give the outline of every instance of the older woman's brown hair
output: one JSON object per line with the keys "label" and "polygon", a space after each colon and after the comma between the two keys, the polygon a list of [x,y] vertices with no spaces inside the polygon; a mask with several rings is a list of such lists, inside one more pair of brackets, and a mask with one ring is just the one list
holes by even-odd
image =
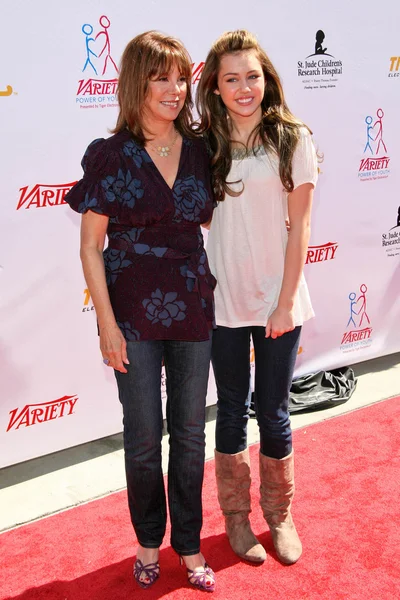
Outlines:
{"label": "older woman's brown hair", "polygon": [[193,105],[191,91],[191,58],[180,40],[156,31],[148,31],[137,36],[129,42],[124,51],[121,60],[117,94],[120,110],[115,128],[111,133],[117,133],[127,128],[130,130],[136,142],[143,144],[147,141],[143,125],[144,107],[148,91],[148,82],[155,77],[168,74],[176,65],[187,82],[187,94],[184,105],[175,122],[176,129],[183,135],[193,137],[191,126],[192,116],[191,110]]}

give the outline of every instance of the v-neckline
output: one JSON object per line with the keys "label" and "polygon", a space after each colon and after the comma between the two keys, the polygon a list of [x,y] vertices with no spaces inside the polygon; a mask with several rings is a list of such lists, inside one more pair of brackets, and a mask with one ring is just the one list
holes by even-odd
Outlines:
{"label": "v-neckline", "polygon": [[181,170],[183,158],[185,142],[185,139],[182,135],[182,141],[177,171],[171,188],[159,169],[151,156],[145,147],[143,149],[146,153],[150,160],[153,166],[160,178],[171,193],[173,192],[176,183]]}

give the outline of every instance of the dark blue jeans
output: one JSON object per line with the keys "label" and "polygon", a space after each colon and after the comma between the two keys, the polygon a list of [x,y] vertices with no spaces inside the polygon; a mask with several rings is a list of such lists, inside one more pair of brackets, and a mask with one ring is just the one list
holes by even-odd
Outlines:
{"label": "dark blue jeans", "polygon": [[166,500],[162,470],[161,449],[163,423],[161,397],[161,370],[163,357],[166,369],[167,401],[166,417],[169,436],[168,499],[171,524],[171,545],[177,553],[184,555],[197,554],[200,550],[200,533],[202,525],[202,490],[205,450],[205,407],[211,351],[211,335],[210,340],[201,342],[163,341],[128,342],[127,349],[129,362],[127,375],[115,371],[123,413],[125,462],[129,508],[132,522],[139,542],[145,548],[158,548],[162,543],[166,526]]}
{"label": "dark blue jeans", "polygon": [[260,449],[262,454],[272,458],[280,459],[290,454],[292,447],[292,435],[288,409],[289,395],[302,327],[298,327],[276,339],[265,338],[265,328],[256,326],[237,328],[220,327],[213,333],[212,362],[216,380],[218,397],[216,431],[216,450],[222,453],[233,454],[243,451],[247,446],[247,424],[249,415],[250,351],[250,334],[253,339],[255,354],[255,409],[260,432]]}

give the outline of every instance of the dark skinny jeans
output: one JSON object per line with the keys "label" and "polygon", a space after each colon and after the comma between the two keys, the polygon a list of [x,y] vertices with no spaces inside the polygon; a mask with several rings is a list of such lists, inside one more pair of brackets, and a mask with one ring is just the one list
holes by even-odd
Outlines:
{"label": "dark skinny jeans", "polygon": [[247,446],[247,424],[249,417],[250,347],[250,336],[252,336],[255,354],[255,409],[260,432],[260,450],[263,455],[273,458],[280,459],[290,454],[292,447],[292,434],[288,409],[289,395],[302,327],[298,327],[276,339],[265,338],[265,328],[257,326],[231,328],[219,326],[213,335],[212,360],[218,395],[216,433],[216,450],[222,453],[233,454],[243,451]]}

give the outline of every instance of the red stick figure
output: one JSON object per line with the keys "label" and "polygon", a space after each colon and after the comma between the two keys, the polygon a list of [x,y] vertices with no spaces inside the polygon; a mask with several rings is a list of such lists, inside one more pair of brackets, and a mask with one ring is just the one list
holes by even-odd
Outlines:
{"label": "red stick figure", "polygon": [[111,56],[111,52],[109,35],[107,30],[110,26],[110,21],[107,16],[104,15],[100,17],[99,22],[104,29],[100,31],[96,36],[95,41],[102,35],[106,36],[105,37],[105,41],[104,46],[98,56],[101,57],[105,50],[107,50],[106,56],[102,73],[103,76],[106,72],[107,66],[107,62],[109,59],[112,63],[117,73],[119,72],[117,67],[114,61]]}
{"label": "red stick figure", "polygon": [[358,315],[360,315],[359,327],[361,327],[363,322],[364,317],[365,317],[369,325],[370,321],[368,315],[366,311],[366,295],[367,287],[364,283],[360,287],[360,295],[357,299],[357,304],[361,303],[360,304],[360,307],[358,313]]}
{"label": "red stick figure", "polygon": [[379,150],[381,143],[383,146],[386,154],[387,152],[386,146],[383,140],[383,128],[382,119],[384,115],[383,111],[380,107],[377,111],[377,115],[378,119],[376,121],[374,125],[374,129],[378,124],[377,131],[375,138],[375,141],[379,140],[378,141],[376,152],[376,156],[379,152]]}

